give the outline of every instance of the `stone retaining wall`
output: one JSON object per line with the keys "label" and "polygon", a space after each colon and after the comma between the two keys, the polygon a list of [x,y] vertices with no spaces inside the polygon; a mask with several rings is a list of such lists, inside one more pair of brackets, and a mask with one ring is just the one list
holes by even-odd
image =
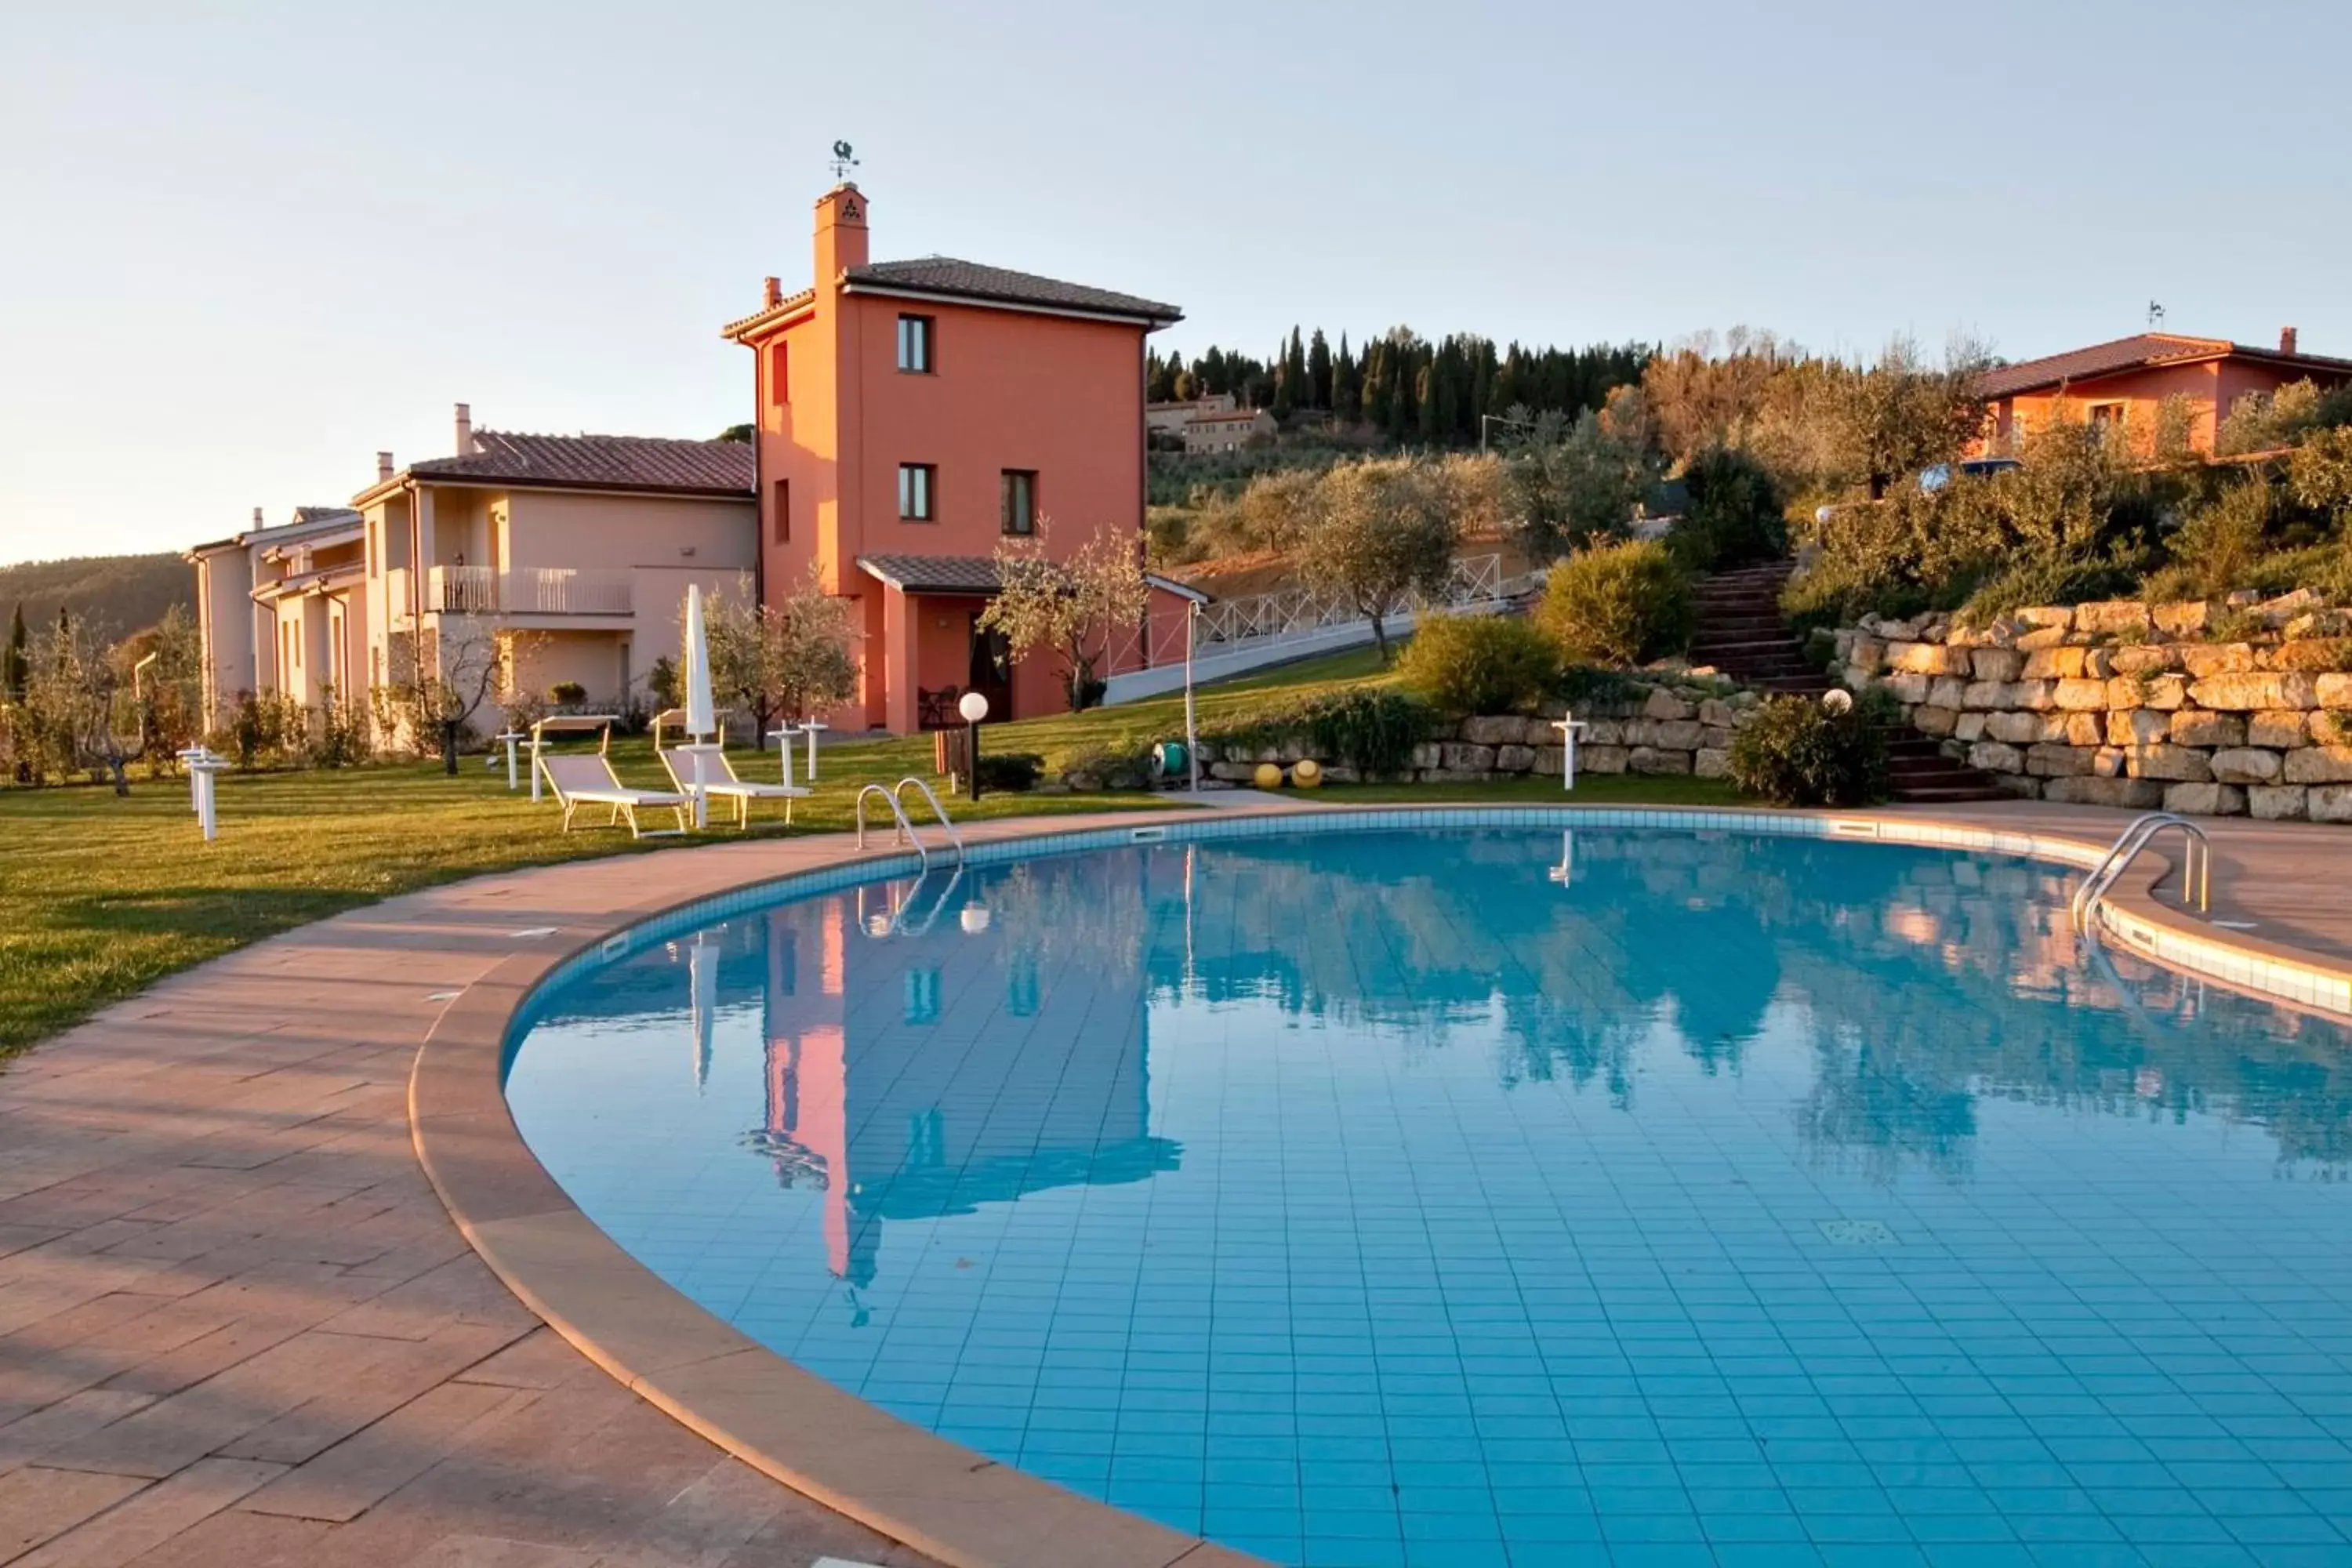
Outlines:
{"label": "stone retaining wall", "polygon": [[[1732,732],[1759,700],[1753,693],[1698,685],[1639,683],[1622,699],[1578,706],[1575,716],[1588,725],[1577,746],[1579,773],[1726,776]],[[1473,717],[1441,724],[1431,739],[1414,749],[1409,771],[1382,778],[1398,782],[1462,783],[1527,774],[1561,776],[1565,753],[1553,721],[1569,710],[1555,702],[1533,717],[1505,715]],[[1336,759],[1318,755],[1300,738],[1269,745],[1221,742],[1212,735],[1202,740],[1202,758],[1209,778],[1245,784],[1262,762],[1287,765],[1312,756],[1333,783],[1360,782],[1358,770]]]}
{"label": "stone retaining wall", "polygon": [[1895,696],[1912,724],[2018,795],[2045,799],[2196,814],[2352,822],[2352,612],[2334,610],[2307,590],[2265,601],[2241,595],[2226,605],[2112,602],[2022,609],[1983,627],[1965,627],[1940,615],[1906,622],[1873,616],[1832,635],[1836,669],[1856,690],[1874,686]]}

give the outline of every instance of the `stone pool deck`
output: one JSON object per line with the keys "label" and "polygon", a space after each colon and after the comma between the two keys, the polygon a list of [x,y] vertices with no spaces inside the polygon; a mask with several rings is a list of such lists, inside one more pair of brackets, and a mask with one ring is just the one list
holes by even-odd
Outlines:
{"label": "stone pool deck", "polygon": [[[408,1101],[419,1046],[450,1017],[503,1007],[493,972],[535,968],[635,910],[855,857],[844,835],[737,843],[499,875],[396,899],[289,933],[178,976],[47,1043],[0,1073],[0,1561],[52,1568],[255,1568],[326,1563],[362,1568],[722,1568],[835,1558],[888,1565],[931,1562],[761,1474],[630,1390],[520,1304],[469,1246],[417,1162]],[[2232,819],[2212,822],[2216,917],[2256,922],[2251,935],[2342,963],[2352,959],[2352,830]],[[2127,818],[2095,808],[2017,803],[1876,813],[2107,842]],[[1034,1563],[1235,1562],[1229,1552],[1144,1530],[1117,1542],[1086,1533],[1084,1513]],[[976,825],[973,840],[1137,820],[1121,816]]]}

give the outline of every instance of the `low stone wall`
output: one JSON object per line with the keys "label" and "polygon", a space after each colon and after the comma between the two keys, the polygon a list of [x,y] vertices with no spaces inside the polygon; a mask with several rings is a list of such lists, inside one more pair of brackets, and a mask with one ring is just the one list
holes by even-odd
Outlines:
{"label": "low stone wall", "polygon": [[1832,635],[1836,665],[1849,685],[1891,692],[1914,726],[2017,794],[2043,799],[2200,814],[2352,823],[2352,613],[2327,608],[2316,595],[2305,591],[2264,601],[2241,595],[2226,605],[2112,602],[2023,609],[1983,627],[1965,627],[1940,615],[1906,622],[1873,616]]}
{"label": "low stone wall", "polygon": [[[1726,776],[1732,732],[1759,700],[1754,694],[1699,685],[1637,683],[1623,698],[1578,706],[1574,715],[1589,726],[1578,742],[1579,773]],[[1566,705],[1548,704],[1538,716],[1502,715],[1473,717],[1441,725],[1430,740],[1415,748],[1408,772],[1381,777],[1381,782],[1464,783],[1528,774],[1561,776],[1565,753],[1553,721],[1568,712]],[[1274,744],[1237,744],[1203,737],[1201,755],[1209,778],[1246,784],[1261,763],[1287,765],[1313,756],[1332,783],[1360,783],[1360,772],[1338,759],[1318,755],[1302,739]]]}

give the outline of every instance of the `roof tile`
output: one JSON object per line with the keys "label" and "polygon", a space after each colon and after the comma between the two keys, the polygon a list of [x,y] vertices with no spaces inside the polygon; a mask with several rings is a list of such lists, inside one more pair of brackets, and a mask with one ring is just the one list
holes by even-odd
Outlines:
{"label": "roof tile", "polygon": [[1127,294],[944,257],[877,263],[847,269],[846,278],[853,287],[860,284],[1002,303],[1133,317],[1162,324],[1181,320],[1181,310],[1176,306]]}
{"label": "roof tile", "polygon": [[754,450],[749,443],[593,435],[566,437],[478,430],[476,453],[414,463],[407,471],[419,478],[475,479],[567,487],[668,490],[709,494],[752,494],[754,480]]}
{"label": "roof tile", "polygon": [[2239,355],[2288,367],[2305,366],[2319,372],[2352,372],[2352,362],[2315,355],[2294,354],[2214,339],[2164,333],[2142,333],[2088,347],[1990,369],[1978,377],[1974,387],[1979,397],[1992,398],[2158,365]]}

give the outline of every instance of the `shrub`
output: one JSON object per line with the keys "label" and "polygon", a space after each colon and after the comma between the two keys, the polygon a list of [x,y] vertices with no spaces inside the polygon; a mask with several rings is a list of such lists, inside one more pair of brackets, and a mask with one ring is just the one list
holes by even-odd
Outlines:
{"label": "shrub", "polygon": [[2253,566],[2262,556],[2273,507],[2272,486],[2259,476],[2246,475],[2228,484],[2180,528],[2171,540],[2172,564],[2148,577],[2142,591],[2156,603],[2179,599],[2217,599],[2247,584]]}
{"label": "shrub", "polygon": [[1855,806],[1884,799],[1888,792],[1888,766],[1884,735],[1860,703],[1843,714],[1833,714],[1816,701],[1790,695],[1769,699],[1734,736],[1728,759],[1729,776],[1738,789],[1780,805]]}
{"label": "shrub", "polygon": [[1567,658],[1625,666],[1641,664],[1684,649],[1693,628],[1694,608],[1688,576],[1665,546],[1656,541],[1635,541],[1585,549],[1553,566],[1538,621]]}
{"label": "shrub", "polygon": [[1683,518],[1668,534],[1668,544],[1690,571],[1705,572],[1780,557],[1787,550],[1786,524],[1781,511],[1786,501],[1772,474],[1756,458],[1739,449],[1717,445],[1695,455],[1681,478],[1690,498]]}
{"label": "shrub", "polygon": [[1149,754],[1111,749],[1096,743],[1080,748],[1065,760],[1061,771],[1075,787],[1118,790],[1142,788],[1152,773]]}
{"label": "shrub", "polygon": [[1437,714],[1428,702],[1410,693],[1380,688],[1356,688],[1324,695],[1295,707],[1269,709],[1243,723],[1229,725],[1200,737],[1205,744],[1252,750],[1300,740],[1320,758],[1339,761],[1367,775],[1399,773],[1410,768],[1412,749],[1429,738],[1435,726]]}
{"label": "shrub", "polygon": [[551,702],[561,705],[569,704],[575,705],[583,703],[586,700],[586,690],[583,685],[575,681],[562,681],[552,684],[548,690],[548,698]]}
{"label": "shrub", "polygon": [[1044,771],[1044,757],[1029,752],[990,752],[983,749],[974,770],[978,783],[982,791],[1026,792],[1036,785]]}
{"label": "shrub", "polygon": [[1559,675],[1561,661],[1555,643],[1522,617],[1511,616],[1433,616],[1418,627],[1400,663],[1402,682],[1450,714],[1491,714],[1515,710],[1540,700]]}
{"label": "shrub", "polygon": [[1644,689],[1618,670],[1585,664],[1571,664],[1563,668],[1554,684],[1554,694],[1572,710],[1611,707],[1629,702]]}

